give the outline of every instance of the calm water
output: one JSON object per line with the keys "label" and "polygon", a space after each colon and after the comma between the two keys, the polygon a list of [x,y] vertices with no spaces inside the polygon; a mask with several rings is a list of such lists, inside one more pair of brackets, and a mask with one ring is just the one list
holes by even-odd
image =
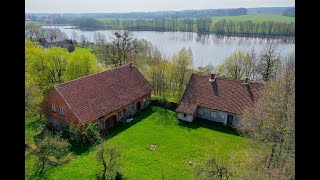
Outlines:
{"label": "calm water", "polygon": [[[230,55],[237,50],[250,50],[253,46],[258,53],[263,49],[263,47],[273,42],[278,46],[279,52],[282,56],[289,52],[293,51],[295,48],[295,44],[294,40],[282,39],[277,39],[242,37],[225,37],[227,36],[219,37],[212,35],[200,36],[195,33],[191,32],[166,32],[144,31],[133,31],[133,35],[138,39],[144,39],[151,42],[151,43],[159,48],[164,53],[165,57],[169,58],[183,47],[192,49],[193,54],[194,66],[196,67],[200,66],[204,66],[208,64],[216,65],[222,62],[224,58]],[[70,29],[71,26],[55,26],[67,34],[68,38],[71,38],[73,30],[77,33],[79,38],[83,33],[91,43],[95,41],[94,36],[96,32],[103,34],[110,40],[113,35],[114,31],[110,30],[84,31],[85,30],[74,29]],[[49,27],[54,27],[52,26],[46,26]]]}

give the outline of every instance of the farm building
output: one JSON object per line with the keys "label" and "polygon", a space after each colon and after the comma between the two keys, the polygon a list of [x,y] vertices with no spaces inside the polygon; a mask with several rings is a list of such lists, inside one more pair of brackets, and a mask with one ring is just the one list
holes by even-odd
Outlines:
{"label": "farm building", "polygon": [[48,47],[52,47],[56,46],[68,49],[69,52],[71,52],[75,49],[72,40],[69,40],[59,36],[57,37],[51,36],[53,37],[41,38],[39,40],[40,44],[45,47],[48,48]]}
{"label": "farm building", "polygon": [[42,104],[42,108],[45,113],[47,120],[47,125],[56,129],[60,129],[67,126],[71,123],[85,125],[91,122],[98,122],[99,130],[101,131],[106,130],[125,120],[147,106],[151,103],[151,95],[152,87],[148,82],[132,63],[109,70],[63,83],[54,86],[49,92]]}
{"label": "farm building", "polygon": [[264,88],[264,84],[261,82],[254,82],[247,79],[245,80],[238,80],[226,78],[216,77],[213,72],[210,76],[198,75],[192,74],[182,98],[176,110],[178,114],[178,119],[181,120],[191,122],[196,118],[222,123],[226,125],[235,126],[239,123],[239,117],[247,107],[252,106],[254,102],[258,99],[260,94]]}

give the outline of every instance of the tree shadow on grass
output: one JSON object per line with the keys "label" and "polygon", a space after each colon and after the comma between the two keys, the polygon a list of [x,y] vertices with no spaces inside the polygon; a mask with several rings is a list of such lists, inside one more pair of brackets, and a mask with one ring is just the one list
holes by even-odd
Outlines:
{"label": "tree shadow on grass", "polygon": [[240,136],[240,134],[234,129],[230,127],[224,125],[220,123],[210,121],[201,119],[195,119],[194,121],[190,123],[191,122],[179,121],[178,125],[183,126],[190,129],[196,129],[200,127],[210,129],[212,130],[221,132],[234,135],[236,136]]}
{"label": "tree shadow on grass", "polygon": [[156,111],[152,109],[151,106],[150,106],[145,109],[142,110],[133,116],[134,120],[129,123],[125,122],[119,124],[115,127],[114,127],[107,132],[106,135],[103,136],[104,139],[108,139],[113,137],[138,123],[142,120],[146,118]]}
{"label": "tree shadow on grass", "polygon": [[88,150],[94,146],[96,145],[94,144],[80,144],[82,145],[76,144],[72,144],[71,149],[70,147],[70,151],[74,152],[76,155],[84,154],[85,153],[89,153],[89,151]]}

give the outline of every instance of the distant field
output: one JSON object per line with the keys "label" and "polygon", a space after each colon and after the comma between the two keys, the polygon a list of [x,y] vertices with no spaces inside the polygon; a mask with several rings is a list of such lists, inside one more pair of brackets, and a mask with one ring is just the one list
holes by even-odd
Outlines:
{"label": "distant field", "polygon": [[262,14],[254,14],[256,15],[251,15],[233,16],[220,16],[212,17],[212,20],[214,23],[218,21],[219,20],[223,19],[237,21],[244,21],[251,20],[254,22],[272,21],[279,22],[283,22],[288,23],[295,22],[295,18],[293,17],[284,16],[280,15]]}
{"label": "distant field", "polygon": [[[119,162],[122,164],[121,171],[126,178],[131,179],[161,179],[162,174],[165,179],[193,179],[194,175],[193,166],[188,165],[189,160],[195,163],[203,163],[216,151],[222,157],[226,158],[235,163],[239,162],[246,163],[250,155],[252,150],[248,149],[248,139],[240,136],[233,130],[216,124],[179,122],[176,118],[176,113],[170,110],[166,116],[164,109],[156,107],[151,107],[138,114],[131,123],[124,124],[112,130],[110,136],[109,143],[119,145],[122,151],[122,156]],[[97,173],[101,175],[102,166],[97,164],[95,155],[97,148],[93,147],[84,151],[78,149],[76,158],[68,164],[54,168],[48,168],[43,175],[37,177],[36,179],[97,179]],[[31,158],[26,160],[26,176],[30,175],[32,167],[35,161]],[[238,169],[233,179],[238,177],[243,174],[253,169]],[[152,143],[158,145],[158,150],[154,151],[147,150]],[[30,126],[26,126],[27,130]]]}
{"label": "distant field", "polygon": [[[212,19],[213,23],[223,19],[237,21],[244,21],[251,20],[254,22],[272,21],[279,22],[284,22],[288,23],[295,22],[295,18],[293,17],[284,16],[280,15],[264,14],[253,14],[249,15],[233,16],[213,16]],[[115,19],[122,20],[137,20],[134,18],[94,18],[103,22],[107,22],[111,20],[117,20]],[[178,18],[181,19],[183,18]],[[192,18],[195,19],[197,18]],[[148,19],[143,19],[146,20]]]}

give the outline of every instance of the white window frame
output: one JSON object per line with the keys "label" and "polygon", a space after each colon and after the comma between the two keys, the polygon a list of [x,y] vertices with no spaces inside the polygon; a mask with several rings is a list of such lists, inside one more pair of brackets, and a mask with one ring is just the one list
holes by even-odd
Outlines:
{"label": "white window frame", "polygon": [[211,111],[210,114],[211,119],[212,118],[216,118],[217,116],[217,111]]}
{"label": "white window frame", "polygon": [[60,107],[60,113],[62,116],[66,116],[65,115],[63,107]]}
{"label": "white window frame", "polygon": [[56,107],[54,103],[52,103],[52,111],[55,112],[56,112]]}

